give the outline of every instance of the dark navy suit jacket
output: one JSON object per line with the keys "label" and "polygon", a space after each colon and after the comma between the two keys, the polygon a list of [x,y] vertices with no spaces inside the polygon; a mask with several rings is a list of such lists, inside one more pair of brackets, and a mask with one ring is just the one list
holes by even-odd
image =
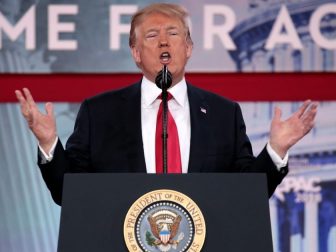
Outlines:
{"label": "dark navy suit jacket", "polygon": [[[142,139],[141,120],[141,84],[137,83],[126,88],[105,93],[86,100],[82,104],[77,117],[73,134],[68,139],[65,151],[59,140],[56,147],[53,160],[46,164],[39,164],[43,176],[55,202],[61,204],[63,177],[64,173],[71,172],[136,172],[145,173],[146,169]],[[257,157],[253,156],[251,145],[246,133],[245,125],[239,105],[220,96],[200,89],[188,84],[187,87],[190,110],[191,132],[190,155],[189,159],[188,172],[261,172],[267,174],[269,196],[273,193],[276,187],[288,172],[288,167],[283,168],[279,171],[275,166],[265,148]]]}

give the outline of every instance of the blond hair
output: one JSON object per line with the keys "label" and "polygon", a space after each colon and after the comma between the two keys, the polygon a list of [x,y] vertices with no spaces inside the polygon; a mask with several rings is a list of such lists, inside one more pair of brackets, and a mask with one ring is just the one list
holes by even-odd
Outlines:
{"label": "blond hair", "polygon": [[183,25],[184,25],[186,35],[186,39],[188,43],[193,44],[193,42],[191,38],[190,31],[187,19],[189,16],[187,11],[181,6],[176,4],[164,3],[156,3],[148,6],[136,12],[133,16],[131,22],[130,34],[129,39],[129,46],[132,47],[134,46],[136,40],[136,36],[135,31],[136,27],[141,24],[144,19],[148,16],[152,14],[161,14],[170,17],[175,17],[180,20]]}

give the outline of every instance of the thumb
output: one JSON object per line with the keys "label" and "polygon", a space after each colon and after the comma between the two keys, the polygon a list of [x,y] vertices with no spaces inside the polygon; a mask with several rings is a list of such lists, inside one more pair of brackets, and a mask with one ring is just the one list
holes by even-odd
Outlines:
{"label": "thumb", "polygon": [[49,102],[45,104],[45,109],[48,116],[53,116],[54,114],[53,104],[50,102]]}
{"label": "thumb", "polygon": [[277,122],[281,120],[282,110],[278,107],[276,106],[274,109],[274,114],[273,121]]}

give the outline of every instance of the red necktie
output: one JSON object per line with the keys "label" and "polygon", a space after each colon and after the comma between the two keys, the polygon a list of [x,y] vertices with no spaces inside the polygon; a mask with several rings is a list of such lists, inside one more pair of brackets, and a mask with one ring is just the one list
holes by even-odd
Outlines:
{"label": "red necktie", "polygon": [[[167,141],[167,173],[181,173],[182,171],[181,158],[179,142],[178,133],[177,129],[176,124],[168,108],[168,119],[167,132],[168,136]],[[162,128],[163,106],[162,102],[161,102],[158,113],[157,117],[156,132],[156,144],[155,148],[156,154],[156,173],[163,173],[163,162],[162,147],[163,141],[162,136],[163,132]],[[167,100],[171,100],[172,96],[169,92]],[[158,97],[161,99],[161,96]]]}

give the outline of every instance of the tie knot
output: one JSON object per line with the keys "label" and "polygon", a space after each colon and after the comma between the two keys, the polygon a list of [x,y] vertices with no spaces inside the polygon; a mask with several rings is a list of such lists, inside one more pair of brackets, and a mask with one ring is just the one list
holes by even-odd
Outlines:
{"label": "tie knot", "polygon": [[[171,100],[173,97],[171,93],[167,92],[167,101]],[[162,95],[161,93],[158,97],[158,99],[162,100]]]}

